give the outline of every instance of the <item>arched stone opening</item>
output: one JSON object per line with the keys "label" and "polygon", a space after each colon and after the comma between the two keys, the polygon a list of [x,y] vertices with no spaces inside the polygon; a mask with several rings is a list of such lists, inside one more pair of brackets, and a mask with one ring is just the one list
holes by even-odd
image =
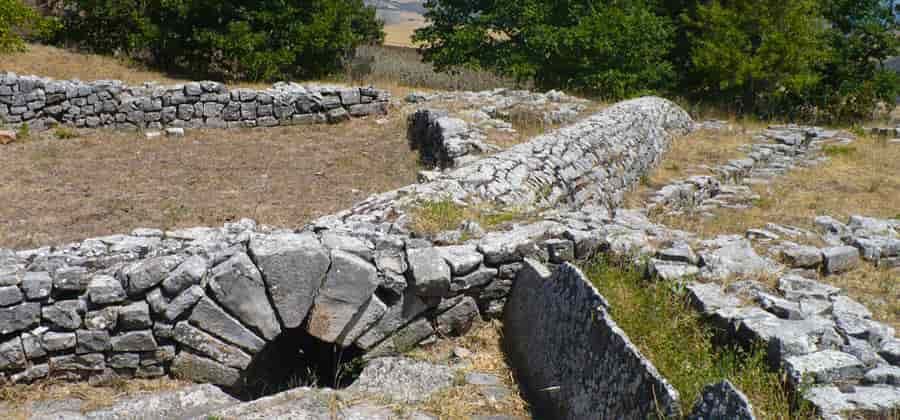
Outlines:
{"label": "arched stone opening", "polygon": [[244,373],[243,387],[234,391],[235,396],[244,400],[254,399],[298,387],[316,387],[340,389],[349,386],[359,375],[363,366],[362,359],[363,351],[355,346],[345,347],[323,341],[309,334],[304,327],[281,331],[280,335],[266,345],[255,357]]}

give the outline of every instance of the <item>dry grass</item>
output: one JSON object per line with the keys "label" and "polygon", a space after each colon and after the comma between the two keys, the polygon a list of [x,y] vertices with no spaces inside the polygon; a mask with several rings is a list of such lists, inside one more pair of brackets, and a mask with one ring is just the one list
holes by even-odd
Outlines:
{"label": "dry grass", "polygon": [[402,13],[404,20],[394,23],[386,24],[384,28],[385,34],[385,39],[384,44],[389,46],[412,47],[416,47],[416,44],[412,41],[412,37],[415,30],[425,26],[426,23],[422,16],[414,13]]}
{"label": "dry grass", "polygon": [[697,175],[711,175],[709,168],[743,156],[738,147],[752,142],[752,133],[764,127],[762,123],[746,121],[742,122],[731,121],[734,131],[698,130],[686,136],[676,138],[672,143],[671,149],[665,154],[665,158],[658,167],[645,177],[637,188],[626,195],[625,200],[626,205],[630,207],[641,207],[649,194],[674,181]]}
{"label": "dry grass", "polygon": [[78,53],[65,49],[37,44],[29,44],[26,52],[4,55],[3,62],[0,66],[0,71],[10,71],[23,75],[35,75],[57,79],[80,79],[86,81],[105,79],[121,80],[129,84],[139,85],[149,81],[156,81],[162,84],[171,84],[184,83],[184,79],[174,77],[114,58],[100,55]]}
{"label": "dry grass", "polygon": [[888,144],[885,139],[870,137],[860,137],[850,146],[831,153],[831,160],[825,164],[805,169],[796,169],[767,186],[757,186],[752,189],[761,197],[752,208],[744,211],[718,210],[713,218],[681,216],[670,218],[666,221],[671,227],[686,228],[705,236],[729,233],[742,233],[751,228],[760,228],[769,222],[785,224],[813,229],[815,215],[829,215],[843,221],[855,214],[885,218],[900,217],[900,147]]}
{"label": "dry grass", "polygon": [[79,138],[59,140],[49,131],[34,139],[2,146],[0,165],[3,169],[0,188],[0,234],[0,246],[18,248],[57,244],[89,237],[128,232],[137,227],[177,228],[201,225],[212,226],[245,217],[280,227],[299,227],[311,219],[343,209],[373,193],[390,190],[416,181],[416,156],[405,143],[405,118],[397,111],[380,124],[375,118],[357,119],[345,124],[226,130],[188,130],[186,137],[147,140],[139,133],[98,130],[81,132]]}
{"label": "dry grass", "polygon": [[167,378],[152,379],[116,378],[99,385],[91,385],[85,382],[64,382],[56,380],[47,380],[27,385],[15,384],[5,384],[0,387],[0,403],[5,404],[6,412],[0,412],[6,419],[25,419],[30,417],[32,404],[44,401],[55,401],[71,399],[82,400],[81,408],[84,412],[108,407],[124,397],[132,397],[145,393],[151,393],[178,389],[189,385],[191,383]]}
{"label": "dry grass", "polygon": [[[812,168],[796,169],[766,186],[754,186],[752,190],[761,196],[749,210],[719,209],[713,212],[714,217],[705,218],[698,215],[656,216],[656,220],[670,227],[698,233],[701,237],[710,237],[722,234],[743,234],[747,229],[764,227],[766,223],[784,224],[814,230],[814,218],[818,215],[828,215],[843,221],[855,214],[883,218],[900,218],[900,147],[888,144],[883,138],[861,136],[850,146],[839,146],[824,149],[832,160]],[[900,273],[877,268],[866,262],[859,268],[843,275],[826,277],[821,280],[847,290],[849,295],[862,302],[872,310],[877,319],[900,329]],[[673,173],[666,173],[665,166],[691,158],[677,151],[663,162],[663,168],[654,175],[655,179],[664,180]],[[698,149],[715,145],[713,153],[717,153],[718,144],[696,142]],[[696,150],[691,154],[702,155],[704,151]],[[687,167],[697,164],[693,162],[682,166]],[[823,243],[810,242],[817,247]],[[723,138],[729,142],[730,135]]]}
{"label": "dry grass", "polygon": [[[506,362],[502,347],[502,324],[498,321],[477,324],[467,335],[461,337],[441,339],[434,345],[427,348],[418,348],[409,353],[410,357],[435,363],[446,363],[452,355],[455,348],[464,348],[471,352],[472,356],[466,360],[467,364],[459,372],[460,377],[453,386],[434,395],[428,400],[416,407],[405,407],[404,409],[421,409],[437,416],[441,419],[469,419],[476,415],[506,415],[518,418],[530,418],[527,405],[518,392],[518,387]],[[492,401],[481,395],[477,386],[466,385],[462,377],[467,372],[489,373],[502,378],[505,385],[514,392],[506,400]]]}
{"label": "dry grass", "polygon": [[459,229],[461,224],[466,221],[476,221],[484,230],[495,230],[508,223],[531,220],[536,216],[514,208],[508,208],[500,209],[490,205],[464,206],[455,203],[449,200],[444,201],[424,202],[409,210],[410,222],[409,228],[412,232],[425,237],[432,236],[442,232]]}

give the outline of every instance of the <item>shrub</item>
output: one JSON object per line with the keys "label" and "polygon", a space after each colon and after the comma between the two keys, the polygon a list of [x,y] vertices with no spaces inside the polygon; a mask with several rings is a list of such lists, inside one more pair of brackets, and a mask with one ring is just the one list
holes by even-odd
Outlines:
{"label": "shrub", "polygon": [[374,9],[363,4],[362,0],[293,0],[285,1],[263,0],[244,1],[178,0],[169,1],[117,0],[69,0],[71,12],[64,17],[65,31],[60,31],[60,39],[101,53],[122,53],[145,60],[165,70],[212,78],[230,80],[271,80],[295,77],[318,77],[340,70],[345,59],[350,57],[358,45],[368,42],[379,42],[383,39],[382,24],[375,17]]}
{"label": "shrub", "polygon": [[574,89],[608,98],[619,98],[665,87],[672,76],[672,67],[665,59],[671,45],[672,26],[669,20],[655,14],[649,5],[643,0],[597,2],[588,0],[562,1],[528,0],[509,2],[455,1],[451,2],[431,0],[426,2],[426,17],[432,24],[417,31],[414,39],[425,43],[423,50],[425,60],[434,64],[440,70],[460,65],[491,69],[519,80],[533,80],[540,88],[561,88]]}
{"label": "shrub", "polygon": [[25,5],[19,0],[0,0],[0,53],[7,53],[25,50],[25,44],[23,38],[23,34],[34,33],[40,33],[46,30],[52,21],[42,19],[35,10]]}
{"label": "shrub", "polygon": [[804,95],[821,79],[813,65],[824,58],[823,29],[814,0],[785,1],[781,0],[714,0],[708,3],[696,5],[693,15],[685,15],[684,21],[687,26],[687,37],[690,43],[690,80],[697,95],[715,98],[721,102],[738,104],[738,111],[756,113],[768,117],[792,108],[804,102]]}

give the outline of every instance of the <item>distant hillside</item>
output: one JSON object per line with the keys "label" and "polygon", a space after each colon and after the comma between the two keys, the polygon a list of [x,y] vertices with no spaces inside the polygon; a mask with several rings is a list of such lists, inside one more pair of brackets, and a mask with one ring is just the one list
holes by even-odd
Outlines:
{"label": "distant hillside", "polygon": [[409,47],[412,46],[411,37],[414,30],[425,25],[425,20],[423,15],[425,11],[424,4],[424,0],[365,0],[366,4],[373,6],[377,9],[378,17],[385,21],[386,45],[405,46]]}

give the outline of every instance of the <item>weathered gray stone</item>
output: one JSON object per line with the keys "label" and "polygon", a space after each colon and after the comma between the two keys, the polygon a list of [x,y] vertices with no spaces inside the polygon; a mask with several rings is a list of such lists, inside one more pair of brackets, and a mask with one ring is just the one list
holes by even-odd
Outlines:
{"label": "weathered gray stone", "polygon": [[729,381],[725,380],[723,381],[705,386],[700,395],[700,400],[696,402],[691,413],[687,418],[690,420],[713,420],[718,419],[749,420],[755,420],[752,406],[748,398]]}
{"label": "weathered gray stone", "polygon": [[836,247],[826,248],[821,251],[824,259],[824,268],[826,273],[831,274],[835,274],[848,271],[856,267],[859,263],[859,249],[849,246]]}
{"label": "weathered gray stone", "polygon": [[483,267],[462,277],[455,277],[451,280],[450,291],[452,293],[458,293],[478,287],[485,286],[498,276],[498,269]]}
{"label": "weathered gray stone", "polygon": [[126,298],[126,294],[124,289],[119,281],[113,277],[105,275],[96,275],[91,280],[87,288],[87,293],[89,297],[94,304],[102,305],[123,302]]}
{"label": "weathered gray stone", "polygon": [[164,318],[169,321],[173,321],[179,318],[183,314],[190,310],[199,300],[205,296],[203,289],[200,286],[194,285],[185,290],[169,303],[164,313]]}
{"label": "weathered gray stone", "polygon": [[110,337],[108,332],[104,330],[78,330],[76,333],[77,343],[76,352],[79,354],[104,352],[110,349]]}
{"label": "weathered gray stone", "polygon": [[87,312],[84,319],[84,324],[87,329],[94,330],[102,330],[111,331],[116,328],[118,320],[119,307],[108,307],[99,310]]}
{"label": "weathered gray stone", "polygon": [[435,331],[431,324],[424,317],[414,321],[397,331],[366,353],[364,358],[369,359],[388,356],[398,355],[412,349],[419,343],[433,335]]}
{"label": "weathered gray stone", "polygon": [[799,385],[808,380],[814,383],[830,383],[838,381],[857,380],[864,376],[865,366],[860,360],[849,354],[833,350],[824,350],[818,352],[785,358],[785,369],[792,384]]}
{"label": "weathered gray stone", "polygon": [[696,266],[684,263],[676,262],[664,261],[656,259],[651,259],[648,266],[650,275],[666,281],[680,280],[692,278],[696,277],[700,272],[700,269]]}
{"label": "weathered gray stone", "polygon": [[277,234],[257,237],[252,240],[249,248],[253,259],[257,263],[284,328],[296,328],[302,323],[313,304],[313,300],[322,284],[330,264],[330,259],[328,254],[313,234]]}
{"label": "weathered gray stone", "polygon": [[695,283],[687,284],[687,289],[692,303],[699,312],[706,315],[711,315],[720,309],[727,308],[737,307],[741,305],[740,300],[733,296],[724,294],[720,285],[712,283]]}
{"label": "weathered gray stone", "polygon": [[157,344],[151,331],[146,330],[142,331],[132,331],[124,333],[111,337],[110,341],[112,350],[118,352],[132,352],[155,351],[157,348]]}
{"label": "weathered gray stone", "polygon": [[404,358],[386,357],[372,360],[365,367],[359,377],[348,390],[370,394],[381,395],[396,403],[409,404],[425,401],[436,393],[453,386],[454,372],[448,367]]}
{"label": "weathered gray stone", "polygon": [[701,272],[701,276],[717,280],[727,279],[736,276],[748,276],[757,275],[774,271],[774,263],[766,258],[759,256],[754,249],[749,241],[739,236],[725,236],[709,241],[703,241],[704,245],[711,247],[699,252],[704,266]]}
{"label": "weathered gray stone", "polygon": [[119,329],[130,330],[138,330],[150,328],[153,325],[150,317],[149,307],[147,303],[143,301],[139,301],[119,308],[117,325]]}
{"label": "weathered gray stone", "polygon": [[374,294],[363,306],[341,334],[335,343],[345,347],[348,347],[377,322],[382,318],[387,311],[387,306]]}
{"label": "weathered gray stone", "polygon": [[545,247],[546,246],[549,258],[549,262],[557,264],[575,260],[575,243],[566,239],[550,239],[543,242]]}
{"label": "weathered gray stone", "polygon": [[104,355],[100,353],[93,353],[89,354],[56,356],[58,357],[51,357],[49,361],[50,372],[65,371],[103,371],[106,367]]}
{"label": "weathered gray stone", "polygon": [[314,306],[310,314],[307,329],[310,334],[326,342],[335,342],[357,313],[373,294],[379,283],[376,268],[358,256],[339,250],[332,250],[332,264],[325,281],[316,297]]}
{"label": "weathered gray stone", "polygon": [[616,418],[679,417],[680,413],[677,393],[642,356],[607,314],[604,300],[574,265],[562,264],[554,275],[539,264],[526,259],[526,265],[519,273],[506,307],[504,321],[504,341],[511,364],[517,367],[517,377],[536,417],[573,418]]}
{"label": "weathered gray stone", "polygon": [[900,386],[900,367],[894,366],[880,366],[866,372],[864,378],[864,382],[868,384],[885,384],[889,385]]}
{"label": "weathered gray stone", "polygon": [[466,245],[461,245],[457,246],[449,246],[437,248],[449,266],[452,275],[457,276],[463,276],[470,273],[480,266],[483,260],[483,255],[477,251],[476,246]]}
{"label": "weathered gray stone", "polygon": [[45,306],[41,308],[41,315],[42,319],[53,327],[57,329],[68,331],[73,331],[81,327],[82,323],[81,313],[85,312],[82,302],[75,300],[58,301],[51,306]]}
{"label": "weathered gray stone", "polygon": [[834,295],[840,293],[840,289],[819,282],[794,275],[790,275],[779,278],[778,287],[786,299],[797,300],[803,297],[828,300]]}
{"label": "weathered gray stone", "polygon": [[281,328],[277,320],[274,310],[269,303],[264,283],[257,268],[246,254],[240,252],[212,269],[209,285],[217,302],[236,316],[246,325],[258,332],[264,338],[270,340],[278,336],[281,332]]}
{"label": "weathered gray stone", "polygon": [[163,280],[162,285],[163,290],[171,296],[177,295],[192,285],[199,285],[207,270],[207,260],[201,256],[192,256],[184,261]]}
{"label": "weathered gray stone", "polygon": [[171,371],[174,375],[180,378],[197,382],[214,384],[228,387],[232,387],[238,385],[240,381],[240,374],[238,370],[227,367],[217,362],[191,353],[187,351],[180,351],[172,363]]}
{"label": "weathered gray stone", "polygon": [[466,334],[470,329],[474,321],[479,317],[478,306],[473,298],[466,296],[462,301],[448,310],[438,316],[436,320],[437,332],[442,336],[458,336]]}
{"label": "weathered gray stone", "polygon": [[67,292],[82,292],[86,290],[90,280],[87,269],[83,267],[64,267],[59,269],[54,273],[53,280],[53,288],[60,291]]}
{"label": "weathered gray stone", "polygon": [[5,307],[17,304],[23,301],[24,297],[23,293],[18,286],[7,286],[5,287],[0,287],[0,307]]}
{"label": "weathered gray stone", "polygon": [[107,363],[110,367],[118,369],[137,369],[140,365],[140,355],[136,353],[119,353],[110,355]]}
{"label": "weathered gray stone", "polygon": [[253,354],[259,352],[265,345],[265,341],[260,338],[244,326],[236,319],[227,313],[208,297],[200,300],[194,308],[189,320],[193,324],[225,341],[235,345]]}
{"label": "weathered gray stone", "polygon": [[52,332],[43,333],[42,342],[45,349],[50,352],[57,352],[74,349],[76,346],[76,337],[75,333],[66,333]]}
{"label": "weathered gray stone", "polygon": [[411,290],[407,290],[400,296],[400,300],[389,307],[387,312],[383,315],[379,321],[374,325],[357,340],[355,344],[362,348],[369,349],[417,317],[431,307],[438,304],[432,300],[425,300],[418,296]]}
{"label": "weathered gray stone", "polygon": [[[343,415],[345,409],[335,409],[332,402],[341,397],[335,391],[327,389],[301,387],[236,405],[220,410],[208,413],[206,417],[249,420],[286,419],[332,420],[336,418],[344,420],[351,420]],[[389,420],[380,416],[355,418],[354,420]]]}
{"label": "weathered gray stone", "polygon": [[169,273],[179,265],[181,261],[180,257],[172,256],[159,257],[143,260],[135,263],[127,267],[121,271],[121,277],[129,295],[134,296],[144,292],[156,286],[168,277]]}
{"label": "weathered gray stone", "polygon": [[817,268],[823,261],[822,251],[817,248],[809,246],[798,246],[786,247],[781,253],[785,263],[794,268]]}
{"label": "weathered gray stone", "polygon": [[52,290],[53,281],[48,272],[26,272],[22,280],[21,287],[25,294],[26,299],[31,300],[40,300],[49,297]]}
{"label": "weathered gray stone", "polygon": [[439,297],[448,296],[450,289],[451,271],[442,254],[438,248],[421,248],[407,250],[407,258],[409,263],[412,280],[411,287],[421,296],[430,296]]}
{"label": "weathered gray stone", "polygon": [[200,354],[210,358],[228,367],[240,369],[244,369],[250,364],[251,360],[250,356],[238,349],[229,345],[194,327],[185,321],[177,323],[173,331],[173,337],[175,341],[194,350]]}
{"label": "weathered gray stone", "polygon": [[48,330],[46,327],[37,327],[35,329],[21,333],[22,345],[25,352],[25,355],[28,359],[33,360],[46,356],[48,351],[43,347],[42,338],[43,334]]}
{"label": "weathered gray stone", "polygon": [[888,340],[881,344],[881,348],[878,354],[891,364],[898,366],[900,366],[900,339],[891,339],[893,340]]}
{"label": "weathered gray stone", "polygon": [[664,261],[668,261],[679,262],[694,265],[699,264],[699,258],[687,243],[677,243],[668,248],[663,249],[657,252],[657,258]]}
{"label": "weathered gray stone", "polygon": [[357,256],[368,261],[373,259],[374,246],[370,241],[349,235],[330,232],[326,232],[322,234],[322,242],[324,246],[332,250],[341,250]]}
{"label": "weathered gray stone", "polygon": [[216,386],[208,384],[201,384],[175,390],[156,392],[133,397],[117,402],[109,407],[87,412],[85,416],[90,420],[115,420],[125,418],[131,418],[138,413],[141,419],[170,419],[211,418],[207,413],[238,404],[240,401],[229,395]]}
{"label": "weathered gray stone", "polygon": [[0,344],[0,371],[15,370],[24,368],[26,363],[26,358],[21,339],[18,337],[14,337],[1,343]]}
{"label": "weathered gray stone", "polygon": [[804,397],[816,407],[819,414],[826,418],[843,418],[847,415],[870,415],[876,414],[888,415],[893,411],[900,408],[900,389],[883,386],[844,386],[825,385],[810,388],[804,393]]}
{"label": "weathered gray stone", "polygon": [[14,383],[32,383],[49,375],[49,364],[45,363],[44,364],[34,365],[27,368],[23,371],[10,376],[10,380]]}

